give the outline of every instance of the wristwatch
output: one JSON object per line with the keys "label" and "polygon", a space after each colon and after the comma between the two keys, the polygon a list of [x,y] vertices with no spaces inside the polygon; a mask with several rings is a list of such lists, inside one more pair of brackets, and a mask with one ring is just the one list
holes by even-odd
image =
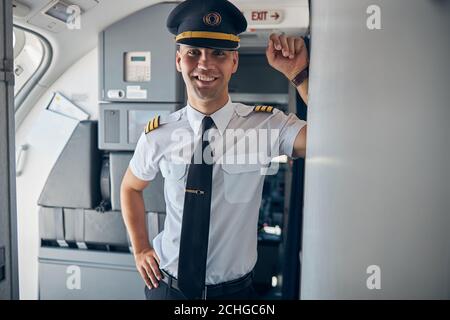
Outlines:
{"label": "wristwatch", "polygon": [[291,81],[292,84],[296,87],[297,87],[302,84],[305,79],[308,78],[309,72],[309,67],[306,67],[306,68],[299,72]]}

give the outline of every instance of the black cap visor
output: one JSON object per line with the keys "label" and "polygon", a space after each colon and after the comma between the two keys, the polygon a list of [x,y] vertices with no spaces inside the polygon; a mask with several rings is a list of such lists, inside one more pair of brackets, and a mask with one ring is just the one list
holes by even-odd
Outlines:
{"label": "black cap visor", "polygon": [[239,47],[239,42],[232,41],[226,40],[211,39],[195,38],[184,38],[186,39],[181,39],[177,41],[178,44],[187,45],[194,47],[205,48],[224,50],[231,51],[237,50]]}

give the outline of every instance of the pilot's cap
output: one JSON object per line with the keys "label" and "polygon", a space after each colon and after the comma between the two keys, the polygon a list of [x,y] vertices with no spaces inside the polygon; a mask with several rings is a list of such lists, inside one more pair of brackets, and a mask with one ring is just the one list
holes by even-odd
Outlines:
{"label": "pilot's cap", "polygon": [[196,47],[202,47],[215,49],[234,50],[239,48],[239,34],[246,30],[247,26],[247,21],[239,9],[230,2],[226,0],[186,0],[173,9],[167,20],[167,27],[172,34],[176,35],[176,43],[188,45]]}

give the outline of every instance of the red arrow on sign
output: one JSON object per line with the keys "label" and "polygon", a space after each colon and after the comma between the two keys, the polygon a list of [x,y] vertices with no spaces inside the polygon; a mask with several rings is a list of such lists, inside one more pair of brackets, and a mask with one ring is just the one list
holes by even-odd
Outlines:
{"label": "red arrow on sign", "polygon": [[272,18],[275,18],[276,21],[279,17],[279,15],[276,11],[275,14],[271,15]]}

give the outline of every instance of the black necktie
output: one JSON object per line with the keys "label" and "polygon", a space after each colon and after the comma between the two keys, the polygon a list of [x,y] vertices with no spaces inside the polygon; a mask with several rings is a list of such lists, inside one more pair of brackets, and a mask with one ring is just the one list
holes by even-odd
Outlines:
{"label": "black necktie", "polygon": [[[206,267],[210,220],[212,177],[212,173],[213,165],[211,161],[205,163],[203,156],[205,148],[209,145],[209,141],[203,139],[203,134],[215,124],[211,117],[204,117],[202,124],[202,139],[193,154],[189,168],[186,186],[180,243],[179,261],[178,268],[178,286],[185,296],[189,299],[200,299],[205,285]],[[201,150],[201,156],[197,155]],[[194,158],[197,160],[195,164]],[[200,159],[202,163],[198,163]]]}

